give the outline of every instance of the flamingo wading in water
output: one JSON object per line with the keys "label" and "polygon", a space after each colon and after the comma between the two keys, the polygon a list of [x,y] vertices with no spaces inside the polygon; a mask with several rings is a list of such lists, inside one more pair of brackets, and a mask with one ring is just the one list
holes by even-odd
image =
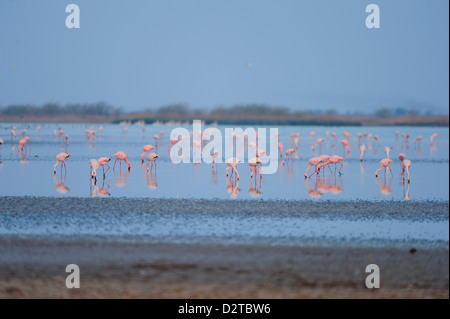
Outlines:
{"label": "flamingo wading in water", "polygon": [[127,157],[126,153],[120,151],[112,155],[117,158],[116,159],[113,166],[113,170],[115,169],[115,165],[118,159],[120,162],[120,168],[121,166],[122,159],[125,163],[129,164],[128,165],[128,170],[132,169],[131,168],[131,165],[129,161],[128,162]]}
{"label": "flamingo wading in water", "polygon": [[63,152],[56,155],[56,163],[53,167],[54,171],[54,174],[56,174],[56,169],[57,165],[61,162],[61,171],[63,166],[64,166],[66,174],[67,172],[66,166],[64,161],[72,156],[66,153]]}
{"label": "flamingo wading in water", "polygon": [[143,152],[141,156],[141,162],[144,163],[144,157],[146,153],[151,152],[154,148],[155,150],[155,147],[149,144],[143,147]]}
{"label": "flamingo wading in water", "polygon": [[375,171],[375,177],[378,177],[378,172],[382,170],[384,168],[386,174],[386,170],[388,167],[390,171],[392,175],[393,175],[392,171],[390,167],[390,164],[394,161],[391,159],[387,158],[380,160],[380,168]]}
{"label": "flamingo wading in water", "polygon": [[[154,165],[155,167],[155,174],[156,172],[156,159],[160,158],[159,157],[159,155],[155,153],[149,153],[147,156],[147,165],[146,163],[147,169],[147,173],[153,166]],[[149,163],[152,162],[150,169],[149,167]]]}

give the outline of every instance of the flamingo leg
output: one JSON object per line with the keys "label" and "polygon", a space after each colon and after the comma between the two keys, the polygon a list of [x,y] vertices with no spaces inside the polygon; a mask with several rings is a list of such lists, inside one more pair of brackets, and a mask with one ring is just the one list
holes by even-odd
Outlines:
{"label": "flamingo leg", "polygon": [[341,166],[339,172],[340,176],[341,174],[341,169],[343,168],[343,164],[341,163],[340,162]]}
{"label": "flamingo leg", "polygon": [[393,176],[392,170],[391,169],[389,165],[389,169],[392,176]]}
{"label": "flamingo leg", "polygon": [[333,176],[333,173],[328,163],[327,167],[328,166],[331,173]]}
{"label": "flamingo leg", "polygon": [[115,170],[115,166],[117,161],[117,159],[116,159],[113,166],[113,170]]}
{"label": "flamingo leg", "polygon": [[307,178],[311,178],[311,176],[315,174],[316,172],[317,174],[317,168],[315,165],[315,171]]}

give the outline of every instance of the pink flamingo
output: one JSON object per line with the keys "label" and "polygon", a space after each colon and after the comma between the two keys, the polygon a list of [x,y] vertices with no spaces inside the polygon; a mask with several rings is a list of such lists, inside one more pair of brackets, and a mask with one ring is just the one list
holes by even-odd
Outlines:
{"label": "pink flamingo", "polygon": [[[251,178],[253,178],[253,170],[256,176],[257,174],[257,168],[259,168],[262,163],[258,158],[254,158],[250,160],[249,161],[249,165],[251,174]],[[261,175],[260,173],[260,177],[262,177]]]}
{"label": "pink flamingo", "polygon": [[280,153],[280,158],[284,157],[283,156],[283,145],[284,144],[280,143],[278,145],[279,155]]}
{"label": "pink flamingo", "polygon": [[[105,177],[107,172],[110,168],[111,167],[107,164],[112,160],[110,158],[106,157],[102,157],[98,159],[98,162],[101,167],[102,165],[103,171],[103,180]],[[107,170],[105,172],[104,168],[105,164],[107,166]]]}
{"label": "pink flamingo", "polygon": [[337,164],[341,164],[340,170],[339,171],[339,175],[341,175],[341,170],[343,166],[343,164],[341,163],[344,159],[343,157],[336,155],[332,155],[326,162],[319,165],[318,169],[320,172],[320,170],[323,166],[327,166],[331,169],[329,165],[332,164],[336,165],[335,166],[335,175],[336,173],[336,168]]}
{"label": "pink flamingo", "polygon": [[178,139],[174,139],[170,140],[170,143],[168,147],[168,152],[170,152],[170,150],[171,146],[178,142],[179,141],[183,140],[184,138],[184,136],[179,136],[179,138]]}
{"label": "pink flamingo", "polygon": [[375,171],[375,177],[378,177],[378,172],[380,171],[384,168],[386,174],[386,170],[388,167],[393,177],[392,169],[391,171],[390,164],[394,161],[391,159],[387,158],[380,160],[380,168]]}
{"label": "pink flamingo", "polygon": [[345,152],[346,150],[347,152],[347,157],[346,155],[347,159],[350,155],[350,146],[348,140],[344,139],[345,140],[341,140],[341,145],[342,143],[344,150],[344,154]]}
{"label": "pink flamingo", "polygon": [[58,141],[59,141],[61,137],[64,133],[64,132],[61,128],[61,127],[58,128],[59,132],[58,137]]}
{"label": "pink flamingo", "polygon": [[[159,155],[155,153],[149,153],[147,156],[147,173],[153,166],[154,164],[155,168],[155,174],[156,172],[156,159],[160,158],[159,157]],[[149,168],[149,163],[152,162],[150,169]]]}
{"label": "pink flamingo", "polygon": [[113,166],[113,170],[115,169],[115,165],[118,159],[120,162],[120,167],[121,169],[121,164],[122,160],[126,163],[128,164],[128,169],[130,172],[131,166],[131,165],[129,161],[128,162],[127,157],[126,153],[120,151],[112,155],[117,158],[116,159]]}
{"label": "pink flamingo", "polygon": [[[283,159],[289,158],[288,159],[288,162],[290,157],[291,160],[293,164],[293,155],[296,151],[295,149],[291,148],[289,149],[287,149],[285,153],[285,158]],[[284,164],[284,159],[283,161]]]}
{"label": "pink flamingo", "polygon": [[439,134],[435,133],[431,135],[430,138],[430,144],[433,144],[434,140],[439,136],[437,135]]}
{"label": "pink flamingo", "polygon": [[345,131],[343,132],[344,138],[344,139],[348,140],[350,138],[351,134]]}
{"label": "pink flamingo", "polygon": [[423,138],[423,136],[418,136],[415,141],[414,143],[416,146],[416,143],[419,147],[421,144],[421,142]]}
{"label": "pink flamingo", "polygon": [[407,178],[409,184],[410,180],[409,170],[411,166],[411,161],[406,159],[406,157],[404,153],[401,153],[399,156],[399,158],[402,163],[402,175],[404,175],[406,169],[407,174]]}
{"label": "pink flamingo", "polygon": [[215,161],[218,156],[219,153],[218,152],[214,152],[212,155],[212,165],[214,169],[215,163]]}
{"label": "pink flamingo", "polygon": [[[318,157],[321,162],[321,163],[325,163],[329,160],[330,156],[326,155],[321,155]],[[331,168],[328,166],[330,170],[331,174],[332,173]],[[320,173],[320,168],[318,170]]]}
{"label": "pink flamingo", "polygon": [[384,150],[387,158],[390,158],[390,149],[391,151],[390,147],[385,147]]}
{"label": "pink flamingo", "polygon": [[360,161],[363,161],[363,157],[366,150],[366,146],[364,144],[360,146],[361,155],[360,156]]}
{"label": "pink flamingo", "polygon": [[239,174],[237,170],[237,166],[241,161],[238,159],[234,157],[233,157],[231,158],[230,158],[226,161],[227,165],[226,172],[226,176],[228,176],[228,171],[231,167],[232,171],[230,178],[235,170],[236,174],[237,180],[239,180]]}
{"label": "pink flamingo", "polygon": [[149,144],[143,147],[143,152],[141,156],[141,163],[144,163],[144,155],[149,152],[151,152],[154,148],[155,150],[155,147]]}
{"label": "pink flamingo", "polygon": [[309,158],[308,164],[309,164],[307,169],[306,170],[304,174],[305,178],[307,178],[307,173],[311,168],[313,166],[315,167],[315,171],[309,176],[309,178],[315,173],[319,174],[319,172],[317,168],[321,163],[321,159],[318,157],[314,157],[310,159]]}
{"label": "pink flamingo", "polygon": [[96,181],[97,179],[97,172],[96,172],[99,167],[99,162],[95,159],[90,159],[89,163],[91,171],[90,170],[91,179],[95,178]]}
{"label": "pink flamingo", "polygon": [[56,169],[57,165],[61,162],[61,172],[62,170],[63,165],[65,169],[66,174],[67,172],[65,161],[65,160],[71,157],[72,156],[66,153],[63,152],[56,155],[56,163],[53,167],[54,171],[54,174],[56,174]]}
{"label": "pink flamingo", "polygon": [[322,144],[324,141],[324,139],[322,138],[318,138],[320,139],[317,139],[315,146],[320,145],[319,153],[321,154],[322,152]]}

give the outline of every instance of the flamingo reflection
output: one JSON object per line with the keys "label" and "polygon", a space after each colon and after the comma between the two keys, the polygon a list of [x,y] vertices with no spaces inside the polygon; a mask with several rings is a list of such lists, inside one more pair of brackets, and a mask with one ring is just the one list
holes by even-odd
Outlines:
{"label": "flamingo reflection", "polygon": [[[99,188],[96,180],[91,180],[90,196],[93,197],[98,197],[96,196],[102,197],[106,197],[110,196],[110,193],[108,191],[110,187],[110,186],[104,179],[102,182],[102,188]],[[106,189],[105,187],[106,184]]]}
{"label": "flamingo reflection", "polygon": [[304,180],[305,185],[307,188],[308,192],[308,196],[312,198],[317,199],[323,196],[323,194],[317,190],[318,182],[317,178],[316,181],[314,189],[312,189],[308,183],[308,179],[306,177]]}
{"label": "flamingo reflection", "polygon": [[[248,192],[251,197],[256,198],[262,195],[262,192],[260,191],[261,187],[261,180],[260,178],[259,187],[255,177],[255,180],[252,175],[250,182],[249,192]],[[254,184],[253,186],[253,182],[254,180]]]}
{"label": "flamingo reflection", "polygon": [[381,194],[386,196],[391,194],[392,192],[391,188],[392,176],[389,178],[385,178],[383,179],[383,183],[380,182],[377,176],[375,179],[376,184],[380,187],[380,192]]}
{"label": "flamingo reflection", "polygon": [[230,195],[230,199],[231,197],[233,199],[238,198],[238,193],[240,192],[239,185],[239,179],[234,179],[230,177],[229,179],[227,176],[226,181],[227,187],[227,191]]}
{"label": "flamingo reflection", "polygon": [[53,175],[56,186],[56,191],[59,193],[64,194],[70,191],[70,189],[66,186],[64,185],[66,181],[65,177],[59,178],[56,177],[56,175]]}
{"label": "flamingo reflection", "polygon": [[401,183],[403,190],[404,194],[403,195],[403,199],[404,201],[408,201],[412,199],[411,198],[409,194],[410,183],[406,183],[405,184],[404,179],[402,179]]}
{"label": "flamingo reflection", "polygon": [[129,170],[124,173],[121,172],[117,173],[114,172],[114,185],[120,188],[124,187],[126,185],[128,177],[129,174],[130,176],[130,172]]}

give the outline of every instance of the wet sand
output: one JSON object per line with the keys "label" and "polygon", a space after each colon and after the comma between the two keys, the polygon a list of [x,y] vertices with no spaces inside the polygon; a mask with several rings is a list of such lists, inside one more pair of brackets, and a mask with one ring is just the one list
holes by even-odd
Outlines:
{"label": "wet sand", "polygon": [[[234,240],[226,236],[219,236],[213,241],[203,238],[188,241],[185,237],[157,238],[148,239],[144,236],[124,236],[119,232],[100,236],[56,235],[49,229],[47,234],[0,233],[0,298],[449,298],[449,259],[448,238],[443,244],[412,242],[405,240],[398,242],[380,239],[375,242],[355,240],[350,242],[324,241],[319,233],[317,238],[294,240],[289,245],[258,237]],[[165,215],[182,214],[190,218],[202,218],[205,211],[213,215],[269,215],[276,214],[285,219],[293,215],[308,219],[344,214],[348,220],[370,218],[374,215],[388,223],[393,220],[433,220],[448,221],[448,202],[426,202],[416,203],[394,202],[352,202],[272,201],[226,201],[122,199],[44,198],[36,197],[0,197],[0,218],[11,217],[19,223],[24,212],[31,213],[37,224],[42,216],[52,215],[62,223],[71,223],[72,219],[57,214],[78,215],[95,214],[113,219],[115,215],[139,214],[134,217],[157,211]],[[65,267],[72,263],[78,264],[81,274],[81,289],[67,289],[65,285]],[[365,287],[366,265],[376,263],[381,270],[381,288],[369,290]],[[102,229],[102,219],[98,219],[96,227]],[[94,223],[88,218],[87,223]]]}

